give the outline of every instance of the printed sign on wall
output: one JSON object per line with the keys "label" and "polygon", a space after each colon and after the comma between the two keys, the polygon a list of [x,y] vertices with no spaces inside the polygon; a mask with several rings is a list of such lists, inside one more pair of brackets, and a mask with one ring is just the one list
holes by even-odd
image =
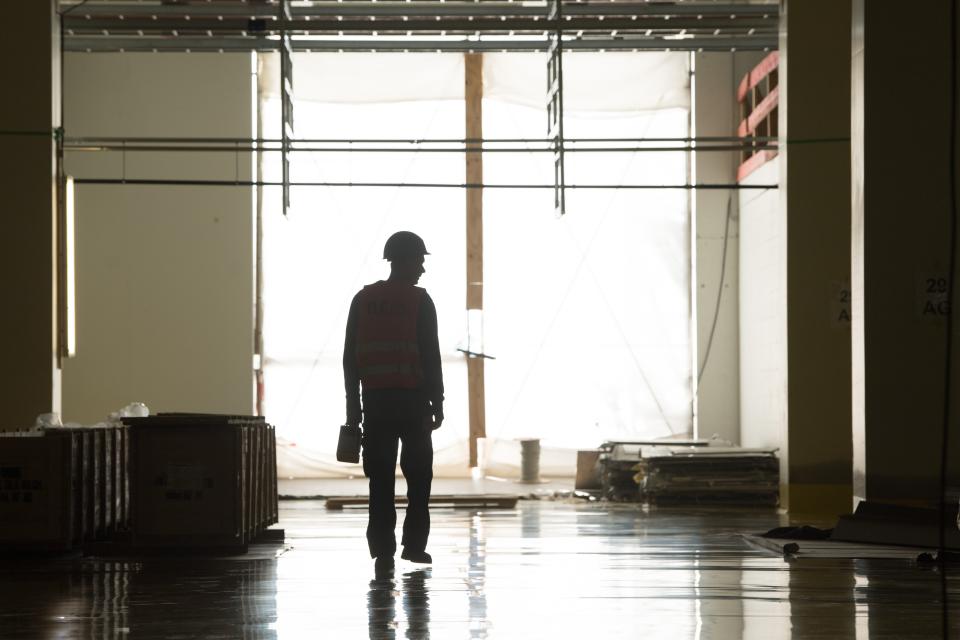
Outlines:
{"label": "printed sign on wall", "polygon": [[832,283],[829,309],[831,326],[835,328],[844,328],[849,329],[851,322],[851,290],[849,281],[835,281]]}
{"label": "printed sign on wall", "polygon": [[950,282],[945,273],[932,273],[928,272],[919,278],[917,308],[920,317],[925,320],[945,320],[949,312],[949,294]]}

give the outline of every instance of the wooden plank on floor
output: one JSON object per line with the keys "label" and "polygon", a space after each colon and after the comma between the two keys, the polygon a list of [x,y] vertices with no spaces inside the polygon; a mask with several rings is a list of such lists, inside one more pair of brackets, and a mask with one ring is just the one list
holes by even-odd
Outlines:
{"label": "wooden plank on floor", "polygon": [[[935,554],[937,550],[927,548],[869,544],[863,544],[829,540],[805,540],[773,539],[753,534],[742,534],[743,539],[750,545],[778,555],[786,555],[802,558],[869,559],[891,559],[914,560],[922,553]],[[786,545],[793,545],[789,549]]]}
{"label": "wooden plank on floor", "polygon": [[[431,496],[430,507],[512,509],[516,507],[519,497],[515,495],[437,495]],[[329,510],[340,510],[347,507],[366,507],[368,503],[368,496],[342,496],[338,497],[327,497],[325,507]],[[407,498],[403,496],[397,496],[395,502],[397,506],[403,506],[407,504]]]}

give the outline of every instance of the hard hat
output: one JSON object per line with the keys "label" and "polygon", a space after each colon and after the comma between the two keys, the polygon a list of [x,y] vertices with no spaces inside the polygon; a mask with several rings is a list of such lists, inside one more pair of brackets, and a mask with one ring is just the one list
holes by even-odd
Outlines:
{"label": "hard hat", "polygon": [[391,261],[399,259],[429,255],[424,242],[417,234],[407,231],[399,231],[390,236],[385,244],[383,254],[383,259]]}

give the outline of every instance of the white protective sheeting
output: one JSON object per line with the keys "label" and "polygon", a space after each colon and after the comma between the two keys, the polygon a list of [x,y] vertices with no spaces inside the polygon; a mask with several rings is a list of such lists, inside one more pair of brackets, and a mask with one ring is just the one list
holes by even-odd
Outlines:
{"label": "white protective sheeting", "polygon": [[[575,190],[568,192],[568,215],[556,218],[551,189],[485,190],[485,351],[498,358],[486,363],[487,420],[486,467],[491,473],[517,475],[520,461],[518,437],[541,438],[543,475],[573,474],[577,448],[593,448],[606,438],[649,438],[691,431],[690,246],[687,195],[683,190]],[[290,217],[281,216],[279,188],[265,191],[265,363],[266,415],[280,430],[279,472],[282,477],[317,477],[362,474],[360,468],[334,461],[337,429],[344,416],[341,358],[344,325],[350,298],[364,284],[385,277],[389,268],[380,255],[384,238],[399,228],[420,232],[431,251],[422,283],[437,304],[446,390],[446,424],[435,435],[437,476],[468,476],[466,366],[458,347],[466,347],[464,192],[460,189],[295,187]],[[464,125],[462,56],[454,54],[311,54],[296,58],[296,136],[307,138],[461,138]],[[567,103],[597,106],[567,114],[567,137],[680,137],[688,134],[686,54],[576,54],[583,84],[566,77]],[[462,154],[413,153],[296,154],[291,167],[294,180],[463,183],[464,166]],[[484,136],[490,138],[544,138],[546,111],[532,96],[546,85],[544,77],[532,88],[533,68],[545,72],[545,54],[487,54],[485,65]],[[686,182],[686,157],[681,152],[568,154],[567,182],[583,184],[676,184]],[[484,154],[486,183],[553,183],[551,153]],[[636,68],[674,68],[672,83],[663,82],[659,93],[624,99],[618,80],[603,88],[599,78],[631,78]],[[269,95],[263,104],[269,135],[278,135],[279,100]],[[270,154],[266,179],[279,179],[279,158]],[[319,70],[337,68],[341,59],[346,67],[323,78]],[[424,88],[420,100],[406,90],[412,86]]]}
{"label": "white protective sheeting", "polygon": [[[685,191],[577,190],[567,193],[567,214],[559,220],[553,212],[552,191],[491,191],[485,192],[485,349],[498,359],[487,363],[488,467],[502,473],[519,464],[516,438],[539,437],[545,449],[567,449],[566,470],[574,469],[573,450],[596,447],[605,439],[654,438],[691,430],[690,284],[689,223]],[[684,181],[684,153],[568,154],[567,181],[579,184],[676,184]],[[673,109],[614,117],[580,114],[566,119],[567,135],[585,137],[684,136],[687,112]],[[520,179],[543,183],[552,180],[552,156],[489,154],[485,159],[485,180],[495,183]],[[485,136],[518,137],[529,134],[542,120],[542,111],[492,100],[485,102]]]}
{"label": "white protective sheeting", "polygon": [[[296,53],[294,57],[295,94],[298,101],[351,104],[441,100],[461,100],[463,96],[463,55],[430,53],[386,54],[349,53],[337,54]],[[601,53],[569,52],[563,57],[566,110],[633,112],[689,106],[688,57],[686,53],[645,52],[641,54],[612,52]],[[485,53],[483,68],[485,97],[542,109],[546,99],[546,54]],[[280,85],[278,64],[266,66],[266,86],[273,88],[265,98],[278,98]]]}
{"label": "white protective sheeting", "polygon": [[[563,55],[564,111],[616,112],[627,113],[664,109],[689,107],[688,56],[684,53],[646,52],[642,54],[609,52],[603,53],[574,52]],[[542,109],[545,103],[546,83],[546,55],[534,54],[497,53],[484,55],[484,94],[486,98]]]}

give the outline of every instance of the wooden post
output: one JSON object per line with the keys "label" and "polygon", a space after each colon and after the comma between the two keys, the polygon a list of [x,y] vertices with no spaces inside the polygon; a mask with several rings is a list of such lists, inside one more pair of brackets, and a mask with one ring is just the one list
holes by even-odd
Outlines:
{"label": "wooden post", "polygon": [[[468,315],[481,315],[483,307],[483,192],[480,186],[466,188],[466,306]],[[465,54],[465,138],[478,141],[466,144],[468,148],[481,148],[482,132],[483,59],[482,54]],[[467,355],[469,414],[469,445],[470,467],[478,467],[478,454],[477,439],[485,436],[484,358]],[[482,152],[466,152],[465,156],[467,185],[479,185],[483,184]],[[468,344],[468,351],[482,351],[482,345]]]}

